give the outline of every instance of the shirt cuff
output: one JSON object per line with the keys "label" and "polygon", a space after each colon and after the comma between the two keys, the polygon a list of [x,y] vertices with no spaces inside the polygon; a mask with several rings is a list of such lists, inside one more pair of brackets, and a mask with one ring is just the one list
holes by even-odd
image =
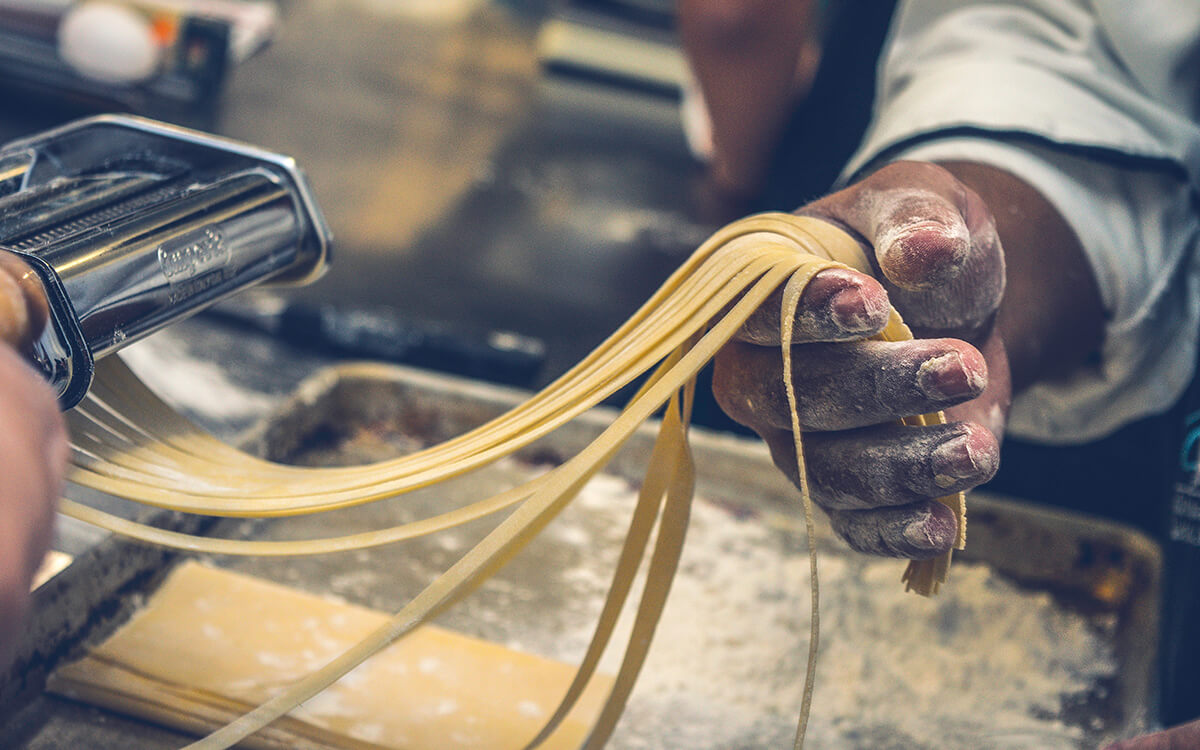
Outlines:
{"label": "shirt cuff", "polygon": [[1136,419],[1167,410],[1177,400],[1193,376],[1200,328],[1200,275],[1196,261],[1200,239],[1200,222],[1192,211],[1186,183],[1158,170],[1130,170],[1046,145],[993,137],[951,136],[916,143],[890,154],[888,160],[966,161],[994,166],[1023,180],[1054,205],[1081,242],[1098,284],[1107,315],[1100,361],[1083,366],[1066,379],[1039,382],[1016,397],[1010,417],[1009,432],[1026,439],[1053,444],[1081,443],[1100,438]]}

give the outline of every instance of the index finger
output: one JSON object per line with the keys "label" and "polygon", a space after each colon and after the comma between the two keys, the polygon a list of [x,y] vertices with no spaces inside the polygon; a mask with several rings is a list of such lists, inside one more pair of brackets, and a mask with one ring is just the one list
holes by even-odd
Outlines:
{"label": "index finger", "polygon": [[[829,268],[815,275],[806,287],[796,308],[792,341],[797,343],[853,341],[869,337],[883,330],[889,320],[890,306],[887,293],[879,283],[869,275],[846,268]],[[780,286],[751,316],[736,335],[737,340],[762,346],[780,346],[781,314],[784,290]]]}

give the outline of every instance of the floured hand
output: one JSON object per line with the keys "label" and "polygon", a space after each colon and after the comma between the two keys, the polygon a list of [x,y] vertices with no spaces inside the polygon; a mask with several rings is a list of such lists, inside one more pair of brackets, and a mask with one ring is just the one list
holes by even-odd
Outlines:
{"label": "floured hand", "polygon": [[1138,738],[1122,741],[1107,746],[1102,750],[1192,750],[1200,746],[1200,719],[1185,724]]}
{"label": "floured hand", "polygon": [[[801,298],[793,341],[794,380],[813,500],[826,510],[836,531],[853,547],[864,552],[916,559],[934,558],[951,548],[957,528],[951,512],[932,498],[974,487],[994,475],[1011,392],[1004,346],[993,325],[1006,285],[1004,257],[991,213],[981,199],[945,170],[930,164],[901,162],[884,168],[861,183],[802,208],[802,214],[827,220],[857,236],[871,252],[878,279],[854,271],[832,270],[818,274]],[[796,482],[797,476],[779,346],[779,302],[771,299],[717,359],[713,390],[725,411],[763,436],[780,468]],[[890,305],[895,305],[918,338],[909,342],[863,341],[886,325]],[[950,423],[931,427],[899,427],[899,417],[944,410]]]}

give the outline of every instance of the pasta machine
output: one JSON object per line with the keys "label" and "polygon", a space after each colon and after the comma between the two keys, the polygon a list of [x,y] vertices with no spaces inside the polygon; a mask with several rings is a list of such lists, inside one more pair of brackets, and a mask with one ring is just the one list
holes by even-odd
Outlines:
{"label": "pasta machine", "polygon": [[304,176],[290,158],[222,138],[131,116],[99,116],[72,123],[0,148],[0,252],[17,255],[36,271],[49,309],[49,322],[27,354],[54,387],[64,410],[76,404],[89,389],[97,359],[247,287],[263,283],[303,284],[315,279],[326,269],[331,236]]}

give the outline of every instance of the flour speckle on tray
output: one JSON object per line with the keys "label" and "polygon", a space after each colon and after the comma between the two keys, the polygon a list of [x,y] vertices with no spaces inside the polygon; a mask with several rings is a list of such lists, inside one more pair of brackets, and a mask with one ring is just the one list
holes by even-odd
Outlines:
{"label": "flour speckle on tray", "polygon": [[[905,593],[900,579],[905,562],[855,554],[819,529],[818,551],[821,586],[821,648],[806,747],[869,750],[1054,749],[1094,747],[1104,732],[1125,719],[1105,715],[1105,692],[1119,679],[1115,614],[1071,610],[1049,593],[1019,586],[986,565],[956,560],[949,583],[932,599]],[[725,750],[791,747],[799,708],[810,627],[807,549],[798,507],[787,515],[769,514],[760,503],[708,500],[703,493],[695,499],[680,566],[648,657],[609,748],[616,750],[662,749]],[[637,498],[637,486],[607,473],[596,477],[521,553],[469,597],[440,617],[437,624],[514,648],[577,664],[589,644]],[[333,573],[322,559],[240,560],[236,565],[273,578],[302,568],[301,581],[333,587],[336,594],[376,608],[395,611],[485,535],[496,519],[485,519],[449,532],[346,557],[343,569]],[[443,511],[532,479],[548,466],[508,458],[456,481],[387,502],[353,509],[349,531],[382,527]],[[641,589],[638,582],[601,664],[602,671],[616,673]],[[282,537],[327,535],[338,520],[297,518],[264,530]],[[350,430],[350,444],[321,450],[320,464],[331,459],[330,451],[353,463],[362,431]]]}
{"label": "flour speckle on tray", "polygon": [[[1102,688],[1116,670],[1109,619],[1067,611],[1047,593],[1023,590],[983,565],[956,562],[950,583],[932,600],[904,592],[900,580],[902,561],[863,557],[844,549],[823,546],[820,555],[822,642],[807,745],[822,748],[1073,748],[1085,746],[1086,729],[1063,717],[1067,708]],[[681,566],[651,652],[612,747],[766,748],[790,746],[800,701],[809,629],[808,566],[800,523],[789,529],[697,498]],[[591,514],[624,518],[636,499],[636,489],[614,477],[599,477],[545,534],[575,543],[597,530],[606,538],[612,531],[610,523],[597,523]],[[593,591],[594,603],[607,585],[607,574],[588,567],[562,570],[561,576]],[[566,642],[586,643],[592,619],[579,617],[580,633],[566,632]],[[605,665],[616,670],[616,658]]]}

